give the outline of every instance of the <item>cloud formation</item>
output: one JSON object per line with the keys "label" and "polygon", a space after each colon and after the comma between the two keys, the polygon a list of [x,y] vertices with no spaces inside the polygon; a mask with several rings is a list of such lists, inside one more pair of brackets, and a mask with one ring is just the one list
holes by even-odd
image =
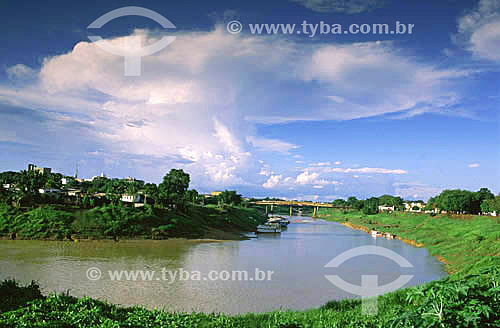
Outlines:
{"label": "cloud formation", "polygon": [[292,1],[300,4],[305,7],[317,12],[335,13],[356,14],[367,12],[374,10],[374,9],[383,7],[388,1],[384,0],[317,0],[292,0]]}
{"label": "cloud formation", "polygon": [[466,48],[478,57],[494,61],[500,61],[500,0],[480,0],[476,8],[459,18],[458,22],[459,40],[465,43]]}
{"label": "cloud formation", "polygon": [[[258,135],[256,125],[319,120],[348,120],[404,112],[420,108],[420,113],[439,112],[457,104],[460,99],[453,86],[469,73],[452,69],[441,69],[421,61],[386,42],[374,42],[347,44],[321,44],[305,48],[301,44],[270,37],[226,34],[224,27],[219,26],[209,32],[180,32],[170,46],[155,55],[142,58],[142,77],[123,77],[123,58],[107,53],[90,42],[79,42],[70,52],[45,59],[40,70],[34,70],[21,64],[8,68],[9,75],[15,80],[27,76],[34,77],[18,85],[0,85],[0,103],[18,108],[30,109],[43,118],[44,124],[25,121],[20,128],[5,126],[10,142],[49,143],[60,149],[73,149],[76,143],[87,153],[106,154],[108,163],[116,163],[120,158],[149,164],[146,175],[160,177],[169,166],[180,166],[190,172],[196,187],[207,189],[235,186],[306,188],[301,191],[305,194],[312,188],[332,192],[344,182],[325,174],[353,174],[404,175],[407,170],[370,167],[340,168],[341,162],[322,162],[296,175],[276,172],[259,162],[259,153],[266,152],[286,156],[301,146],[289,142]],[[138,30],[131,35],[107,40],[118,45],[130,37],[140,36],[145,44],[155,43],[161,36],[152,31]],[[44,138],[34,138],[29,131],[38,131]]]}

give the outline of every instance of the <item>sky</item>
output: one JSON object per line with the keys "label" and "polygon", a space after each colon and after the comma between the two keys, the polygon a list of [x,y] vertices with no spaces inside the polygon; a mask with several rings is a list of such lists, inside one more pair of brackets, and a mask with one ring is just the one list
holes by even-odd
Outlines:
{"label": "sky", "polygon": [[[427,199],[448,188],[475,190],[485,186],[497,194],[500,190],[499,108],[500,92],[500,0],[461,1],[329,0],[217,1],[72,1],[19,1],[3,1],[0,5],[1,36],[0,77],[0,170],[24,170],[30,162],[72,176],[78,164],[80,177],[92,177],[103,172],[109,177],[134,176],[157,184],[171,168],[182,168],[191,175],[191,186],[202,192],[234,188],[246,196],[329,201],[350,196],[361,198],[390,194],[409,199]],[[339,24],[344,31],[352,24],[414,24],[412,34],[346,34],[252,33],[250,24],[296,24],[298,31],[305,20],[309,24]],[[141,6],[166,18],[176,28],[163,28],[158,21],[136,15],[114,18],[98,29],[87,27],[105,13],[127,6]],[[158,52],[140,57],[140,76],[126,76],[124,55],[134,56],[133,41],[149,47],[165,37],[175,39]],[[103,43],[121,49],[122,55],[105,51]],[[232,21],[241,22],[241,33],[228,28]],[[88,36],[101,36],[103,40],[93,43]]]}

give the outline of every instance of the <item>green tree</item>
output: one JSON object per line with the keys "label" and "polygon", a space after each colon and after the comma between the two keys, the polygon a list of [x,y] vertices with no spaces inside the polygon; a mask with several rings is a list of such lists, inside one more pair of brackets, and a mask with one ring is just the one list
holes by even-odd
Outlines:
{"label": "green tree", "polygon": [[194,204],[198,204],[200,201],[199,197],[200,197],[198,192],[194,189],[193,189],[186,191],[186,199]]}
{"label": "green tree", "polygon": [[363,205],[362,212],[367,215],[377,214],[378,213],[379,199],[375,197],[373,197],[363,201]]}
{"label": "green tree", "polygon": [[345,207],[347,206],[347,202],[344,199],[341,198],[334,200],[332,203],[333,206],[340,207]]}
{"label": "green tree", "polygon": [[29,206],[33,205],[39,194],[39,189],[43,188],[47,181],[47,176],[36,171],[29,171],[23,170],[17,175],[17,179],[15,183],[14,199],[18,208],[23,201]]}
{"label": "green tree", "polygon": [[233,191],[226,190],[222,192],[217,196],[217,197],[219,204],[233,205],[236,206],[240,205],[242,200],[242,196],[238,194],[237,193],[236,191],[232,190]]}
{"label": "green tree", "polygon": [[147,204],[148,200],[148,199],[153,200],[154,204],[158,202],[158,187],[156,184],[152,183],[148,183],[144,185],[143,190],[145,198],[145,201]]}
{"label": "green tree", "polygon": [[472,201],[470,211],[470,213],[477,214],[478,214],[482,211],[481,207],[483,202],[486,200],[491,200],[495,198],[494,194],[487,188],[481,188],[478,192],[474,192],[472,195]]}
{"label": "green tree", "polygon": [[354,209],[359,210],[363,207],[363,201],[357,199],[356,197],[352,196],[347,199],[347,206],[348,206]]}
{"label": "green tree", "polygon": [[181,210],[185,209],[186,196],[186,191],[188,190],[190,179],[189,174],[185,173],[182,169],[171,169],[168,174],[164,176],[162,183],[159,184],[158,189],[158,194],[159,200],[164,206],[172,208],[176,208]]}

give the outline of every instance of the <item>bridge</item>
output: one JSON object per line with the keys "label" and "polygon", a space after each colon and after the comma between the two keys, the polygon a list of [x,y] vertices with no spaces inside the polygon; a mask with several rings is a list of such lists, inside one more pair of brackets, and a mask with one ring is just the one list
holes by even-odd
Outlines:
{"label": "bridge", "polygon": [[250,202],[250,204],[261,205],[266,205],[266,214],[268,214],[268,207],[269,205],[272,213],[274,206],[290,206],[290,216],[292,216],[292,209],[295,205],[295,207],[313,207],[313,217],[317,216],[320,207],[329,208],[333,208],[346,209],[343,207],[335,206],[329,203],[316,202],[306,201],[292,201],[270,200],[262,200]]}

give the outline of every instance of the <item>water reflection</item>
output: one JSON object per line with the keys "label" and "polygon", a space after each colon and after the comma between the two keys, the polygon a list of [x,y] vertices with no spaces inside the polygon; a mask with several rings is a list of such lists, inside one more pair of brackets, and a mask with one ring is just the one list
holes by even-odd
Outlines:
{"label": "water reflection", "polygon": [[[260,235],[247,241],[237,241],[202,243],[183,240],[153,241],[124,241],[116,242],[98,241],[77,243],[28,241],[0,241],[1,252],[0,257],[0,278],[13,277],[22,281],[38,280],[45,291],[69,291],[74,296],[89,296],[124,305],[140,304],[152,308],[165,308],[177,311],[227,312],[232,313],[255,311],[263,312],[281,308],[302,309],[320,306],[328,301],[352,296],[332,285],[323,275],[335,273],[348,282],[360,285],[361,274],[378,274],[381,285],[393,281],[401,274],[411,274],[415,276],[408,285],[413,285],[440,278],[445,275],[441,264],[424,249],[414,248],[397,240],[375,239],[362,231],[355,231],[338,224],[319,221],[291,223],[288,229],[277,235]],[[107,270],[153,270],[158,272],[164,267],[172,271],[198,271],[205,277],[211,270],[220,271],[246,270],[252,278],[256,268],[265,271],[274,271],[271,281],[210,281],[206,280],[146,281],[111,281],[107,276],[98,281],[89,281],[85,274],[88,267],[97,267],[106,275]],[[375,256],[362,256],[348,260],[340,268],[323,268],[326,263],[343,251],[363,245],[376,245],[388,248],[402,255],[414,265],[413,269],[403,269],[388,259]]]}

